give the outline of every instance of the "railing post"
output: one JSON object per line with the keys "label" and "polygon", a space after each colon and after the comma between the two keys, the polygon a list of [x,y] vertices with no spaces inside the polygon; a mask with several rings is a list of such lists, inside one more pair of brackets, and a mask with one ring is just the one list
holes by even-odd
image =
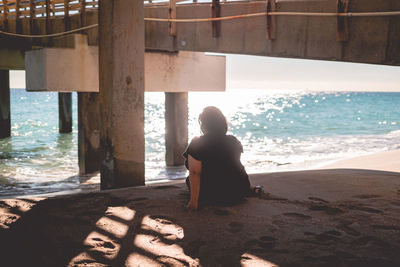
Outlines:
{"label": "railing post", "polygon": [[45,5],[46,3],[46,33],[49,34],[50,32],[50,0],[46,0]]}
{"label": "railing post", "polygon": [[65,29],[66,31],[70,30],[70,25],[69,10],[70,6],[69,8],[69,0],[64,0],[64,17]]}
{"label": "railing post", "polygon": [[22,31],[22,26],[20,17],[21,15],[20,8],[20,4],[21,0],[16,0],[15,15],[16,13],[16,33],[21,33]]}
{"label": "railing post", "polygon": [[80,13],[81,19],[81,27],[86,26],[86,0],[82,0],[80,1],[81,3]]}
{"label": "railing post", "polygon": [[[170,0],[169,3],[169,19],[176,19],[176,0]],[[176,36],[177,29],[176,28],[176,23],[174,22],[169,22],[169,35],[172,36]]]}
{"label": "railing post", "polygon": [[3,0],[3,22],[2,20],[3,24],[3,30],[6,31],[8,30],[8,5],[7,7],[8,2],[7,0]]}
{"label": "railing post", "polygon": [[[218,0],[212,0],[212,18],[216,18],[220,17],[221,10],[220,9],[220,1]],[[212,24],[212,33],[213,37],[219,37],[220,35],[220,21],[213,21]]]}
{"label": "railing post", "polygon": [[35,5],[33,0],[31,0],[29,1],[30,13],[30,34],[34,34],[34,25],[35,9]]}
{"label": "railing post", "polygon": [[266,38],[267,40],[271,40],[275,39],[276,17],[277,16],[272,16],[267,14],[270,12],[275,12],[276,10],[275,0],[267,0],[266,7],[267,16],[266,17]]}
{"label": "railing post", "polygon": [[[338,42],[344,42],[348,40],[348,18],[346,17],[338,16],[337,19],[337,31],[336,38]],[[349,0],[338,0],[337,3],[337,13],[347,13],[348,11]]]}

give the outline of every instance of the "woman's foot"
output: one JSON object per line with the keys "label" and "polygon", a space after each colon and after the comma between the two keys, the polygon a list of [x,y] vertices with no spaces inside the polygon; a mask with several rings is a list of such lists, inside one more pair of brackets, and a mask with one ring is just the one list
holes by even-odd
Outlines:
{"label": "woman's foot", "polygon": [[251,186],[250,189],[250,194],[251,196],[255,196],[260,197],[264,193],[263,186],[261,185],[257,185],[255,186]]}

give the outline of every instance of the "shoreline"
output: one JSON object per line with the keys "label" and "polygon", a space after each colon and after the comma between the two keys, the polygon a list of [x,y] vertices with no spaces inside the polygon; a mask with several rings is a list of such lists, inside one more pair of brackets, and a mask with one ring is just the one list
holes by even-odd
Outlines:
{"label": "shoreline", "polygon": [[[286,172],[296,172],[316,170],[337,169],[348,169],[369,170],[391,172],[400,173],[400,150],[388,150],[390,151],[375,152],[370,154],[340,159],[329,160],[314,164],[308,167],[297,167],[278,170],[275,169],[271,171],[257,172],[249,172],[249,176],[256,175],[265,175]],[[95,175],[89,174],[90,179],[81,184],[81,187],[74,189],[63,190],[54,192],[22,195],[13,195],[2,197],[0,199],[14,199],[44,197],[51,197],[90,192],[95,192],[100,191],[99,176],[97,172]],[[171,179],[150,180],[146,182],[145,186],[158,185],[171,183],[172,184],[183,181],[186,177],[181,177],[183,178]]]}
{"label": "shoreline", "polygon": [[365,155],[341,159],[325,164],[314,169],[316,169],[352,169],[358,169],[373,170],[391,172],[396,172],[400,173],[400,150],[391,150],[387,151],[377,152]]}

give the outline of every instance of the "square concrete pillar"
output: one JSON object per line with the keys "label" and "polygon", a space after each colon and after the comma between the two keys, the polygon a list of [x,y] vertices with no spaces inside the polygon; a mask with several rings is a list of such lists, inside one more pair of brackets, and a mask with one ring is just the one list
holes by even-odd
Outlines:
{"label": "square concrete pillar", "polygon": [[78,156],[79,174],[86,174],[95,172],[99,170],[99,156],[100,138],[99,125],[100,121],[99,114],[99,93],[84,93],[78,92]]}
{"label": "square concrete pillar", "polygon": [[0,138],[5,138],[10,137],[11,133],[10,106],[10,95],[9,74],[9,70],[0,70]]}
{"label": "square concrete pillar", "polygon": [[100,159],[101,189],[117,188],[140,185],[144,185],[145,179],[145,168],[144,164],[145,156],[144,123],[144,16],[143,1],[111,0],[101,0],[99,4],[99,86],[100,108]]}
{"label": "square concrete pillar", "polygon": [[68,133],[72,132],[72,93],[64,93],[60,92],[59,94],[58,92],[59,115],[59,132],[62,133]]}
{"label": "square concrete pillar", "polygon": [[165,135],[166,155],[166,166],[176,166],[184,164],[184,157],[182,156],[188,144],[188,92],[176,93],[168,93],[168,91],[165,95],[165,111],[166,131]]}

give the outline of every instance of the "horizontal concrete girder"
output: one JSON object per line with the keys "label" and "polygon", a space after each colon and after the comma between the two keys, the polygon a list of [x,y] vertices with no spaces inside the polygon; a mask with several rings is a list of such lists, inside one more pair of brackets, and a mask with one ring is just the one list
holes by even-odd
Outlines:
{"label": "horizontal concrete girder", "polygon": [[[99,92],[99,84],[98,47],[88,46],[86,42],[86,37],[82,35],[77,35],[75,41],[75,48],[47,48],[29,51],[25,52],[26,84],[27,91],[50,91],[69,92],[73,91],[82,92]],[[173,92],[206,91],[224,91],[226,83],[226,71],[225,56],[206,55],[199,52],[188,52],[184,51],[179,53],[161,52],[145,52],[145,91]]]}

